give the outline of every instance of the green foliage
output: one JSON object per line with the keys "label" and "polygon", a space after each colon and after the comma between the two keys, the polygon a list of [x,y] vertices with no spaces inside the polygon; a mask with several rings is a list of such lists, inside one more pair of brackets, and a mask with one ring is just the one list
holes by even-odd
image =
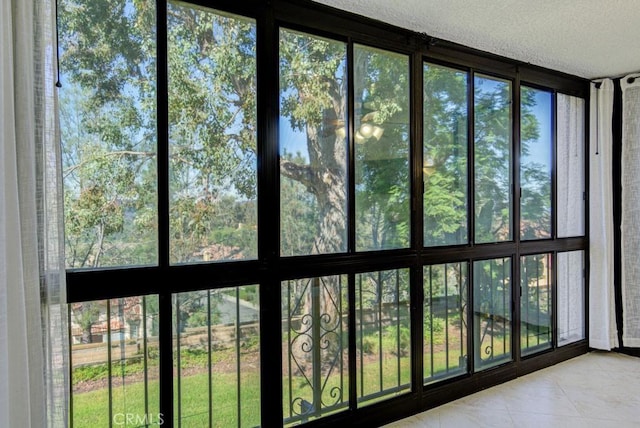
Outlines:
{"label": "green foliage", "polygon": [[424,148],[423,161],[425,178],[424,195],[424,233],[425,245],[446,245],[466,243],[467,171],[467,77],[465,73],[434,65],[425,65],[423,77],[424,81]]}
{"label": "green foliage", "polygon": [[[154,116],[155,92],[149,89],[155,78],[154,56],[149,54],[151,34],[154,26],[154,11],[144,2],[136,2],[138,7],[129,9],[125,1],[95,2],[60,1],[60,41],[63,88],[60,92],[61,120],[65,182],[65,213],[67,265],[71,267],[95,267],[103,265],[150,263],[157,259],[153,243],[156,219],[148,214],[154,212],[156,203],[154,162],[156,125]],[[140,213],[140,219],[130,220]]]}
{"label": "green foliage", "polygon": [[460,244],[466,241],[466,189],[460,190],[459,177],[448,173],[436,171],[428,178],[424,193],[425,203],[424,207],[425,225],[425,245],[431,245]]}
{"label": "green foliage", "polygon": [[[551,129],[552,119],[552,93],[538,90],[523,86],[521,90],[522,107],[521,112],[521,128],[522,138],[520,179],[522,191],[521,202],[521,222],[520,231],[522,239],[537,239],[550,237],[551,231],[551,150],[552,133]],[[545,135],[542,134],[542,123],[547,126]]]}
{"label": "green foliage", "polygon": [[380,334],[377,330],[364,335],[359,339],[358,344],[360,347],[360,351],[366,355],[375,355],[379,353],[389,353],[389,355],[396,355],[400,357],[404,357],[410,355],[411,343],[410,327],[403,325],[388,325],[382,331],[382,338],[380,338]]}
{"label": "green foliage", "polygon": [[378,346],[377,334],[373,335],[367,335],[362,338],[361,347],[361,351],[365,354],[373,354],[375,353]]}
{"label": "green foliage", "polygon": [[444,319],[439,317],[433,317],[429,314],[425,314],[424,321],[423,325],[425,333],[439,334],[444,332],[446,324]]}
{"label": "green foliage", "polygon": [[[190,347],[186,348],[182,348],[180,351],[180,368],[183,369],[191,367],[207,367],[209,363],[209,358],[210,358],[208,350],[204,347],[200,348],[196,347]],[[212,357],[216,355],[218,353],[212,353]]]}
{"label": "green foliage", "polygon": [[510,306],[511,280],[511,267],[510,258],[505,259],[500,259],[474,262],[474,312],[485,315],[501,317],[509,317],[511,310]]}
{"label": "green foliage", "polygon": [[[110,372],[109,364],[105,363],[74,367],[71,374],[72,380],[74,386],[84,382],[99,381],[99,380],[108,379]],[[143,355],[136,355],[123,360],[117,360],[112,363],[111,368],[111,374],[113,377],[133,375],[143,373],[145,368],[143,360]],[[157,356],[157,348],[149,348],[149,355],[147,360],[146,367],[157,367],[159,363]]]}
{"label": "green foliage", "polygon": [[[209,358],[213,364],[223,362],[232,361],[235,357],[235,348],[223,348],[215,349],[210,356],[207,348],[203,347],[183,347],[180,351],[180,365],[182,369],[191,368],[208,368]],[[74,386],[84,382],[98,381],[109,378],[109,364],[104,363],[73,367],[72,372],[72,381]],[[126,376],[140,374],[144,372],[145,366],[142,355],[131,356],[124,360],[114,360],[111,367],[111,372],[112,376]],[[256,335],[246,339],[242,346],[243,352],[255,352],[259,347],[259,342]],[[148,347],[148,356],[146,364],[147,368],[152,367],[157,367],[159,363],[157,351],[157,347]]]}
{"label": "green foliage", "polygon": [[399,325],[401,326],[387,326],[385,329],[384,336],[390,341],[389,346],[385,346],[391,353],[400,357],[407,356],[410,354],[411,344],[411,334],[409,326]]}
{"label": "green foliage", "polygon": [[354,84],[356,111],[356,122],[369,123],[384,130],[380,138],[370,138],[356,146],[355,156],[356,208],[356,230],[357,248],[365,250],[400,248],[409,246],[410,216],[409,206],[410,198],[409,173],[409,110],[408,57],[358,45],[354,49]]}
{"label": "green foliage", "polygon": [[280,35],[280,105],[281,123],[287,123],[294,133],[287,137],[286,124],[280,133],[281,159],[280,168],[281,176],[280,199],[281,255],[298,255],[342,252],[346,251],[346,224],[347,154],[345,136],[347,104],[346,65],[346,44],[287,30],[281,30]]}
{"label": "green foliage", "polygon": [[520,264],[522,295],[521,298],[521,312],[527,316],[543,317],[538,322],[546,323],[550,323],[551,297],[550,272],[547,265],[549,262],[549,255],[543,254],[523,257]]}
{"label": "green foliage", "polygon": [[475,118],[474,126],[475,136],[475,182],[476,190],[475,194],[476,242],[492,242],[509,239],[512,232],[510,228],[511,214],[511,165],[512,155],[511,144],[512,138],[511,103],[511,84],[505,81],[482,77],[476,77],[475,84],[474,108]]}
{"label": "green foliage", "polygon": [[339,86],[346,83],[344,72],[344,63],[346,52],[346,45],[288,30],[281,30],[280,35],[280,87],[283,98],[281,102],[281,116],[288,118],[291,126],[295,130],[303,131],[307,128],[318,128],[329,110],[335,108],[335,103],[344,100],[335,100],[335,96],[340,96]]}
{"label": "green foliage", "polygon": [[90,343],[92,339],[91,333],[91,329],[94,324],[98,322],[101,312],[101,302],[91,301],[87,302],[77,303],[72,305],[71,310],[72,317],[75,323],[79,325],[82,331],[81,343]]}
{"label": "green foliage", "polygon": [[258,307],[260,302],[259,295],[259,286],[245,286],[243,287],[239,287],[239,298],[252,304]]}
{"label": "green foliage", "polygon": [[109,368],[108,364],[99,364],[97,365],[91,365],[78,367],[73,369],[72,374],[72,380],[74,385],[79,384],[77,383],[93,380],[105,379],[108,378],[109,372]]}
{"label": "green foliage", "polygon": [[[63,140],[65,148],[65,190],[68,266],[89,267],[156,263],[157,257],[156,119],[154,3],[140,0],[106,0],[99,5],[79,0],[60,1],[61,60],[64,84],[61,94]],[[206,252],[213,253],[213,261],[257,257],[256,174],[256,35],[254,22],[180,4],[168,4],[168,21],[171,262],[204,261]],[[346,195],[348,190],[345,140],[338,131],[347,124],[346,44],[283,29],[280,34],[280,116],[307,141],[301,156],[282,154],[287,167],[281,168],[281,253],[285,255],[346,251]],[[354,99],[356,128],[364,124],[380,127],[382,134],[355,145],[356,228],[357,248],[363,250],[408,247],[410,230],[409,141],[409,62],[406,56],[358,45],[354,49]],[[424,68],[424,146],[435,171],[425,178],[425,242],[429,245],[463,244],[467,239],[466,127],[467,74],[429,65]],[[475,95],[476,241],[487,242],[507,236],[511,213],[508,197],[510,185],[511,87],[504,82],[478,76]],[[539,136],[540,128],[533,109],[537,99],[532,91],[522,90],[522,151]],[[548,188],[531,186],[521,212],[529,218],[544,218],[540,204],[548,200]],[[523,172],[524,182],[545,182],[534,166]]]}
{"label": "green foliage", "polygon": [[[61,92],[62,128],[65,158],[65,192],[68,266],[77,267],[143,264],[154,263],[157,259],[156,121],[154,7],[152,2],[107,0],[98,4],[77,0],[65,0],[60,3],[60,39],[63,86]],[[256,198],[255,149],[255,31],[253,23],[171,4],[169,8],[169,107],[171,155],[171,220],[173,261],[192,261],[213,242],[222,257],[255,257],[257,251],[255,203],[252,211],[241,208]],[[210,231],[220,229],[220,222],[227,228],[244,229],[237,233],[215,234]],[[234,216],[218,217],[227,212],[230,199]]]}

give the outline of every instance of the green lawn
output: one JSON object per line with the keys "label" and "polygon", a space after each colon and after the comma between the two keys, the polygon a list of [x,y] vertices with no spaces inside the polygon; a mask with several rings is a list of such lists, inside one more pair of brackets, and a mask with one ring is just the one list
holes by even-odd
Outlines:
{"label": "green lawn", "polygon": [[[182,427],[199,427],[208,426],[209,418],[209,390],[208,373],[200,373],[181,378],[180,391],[180,414]],[[145,395],[144,382],[132,383],[123,387],[114,387],[112,392],[113,406],[112,415],[115,423],[124,420],[119,414],[129,414],[143,416],[147,414],[157,423],[159,397],[158,380],[150,381],[147,389],[149,408],[145,410]],[[236,388],[237,382],[235,374],[224,374],[216,373],[213,377],[211,400],[214,411],[212,426],[224,428],[238,425],[237,412],[237,395]],[[73,426],[81,428],[87,427],[96,428],[109,426],[109,406],[108,387],[99,390],[76,394],[73,398]],[[242,374],[241,381],[242,406],[241,410],[242,426],[259,426],[260,411],[259,392],[259,373],[249,371]],[[178,409],[178,402],[174,409],[177,427]],[[177,381],[173,390],[177,392]],[[124,423],[122,426],[136,426]]]}
{"label": "green lawn", "polygon": [[[181,377],[179,386],[176,378],[174,382],[174,396],[181,398],[174,405],[175,425],[183,427],[198,427],[209,426],[209,409],[213,411],[211,426],[224,428],[236,426],[256,426],[260,424],[260,379],[258,366],[241,362],[242,370],[239,379],[235,369],[235,352],[220,350],[214,352],[213,370],[210,387],[206,360],[199,349],[183,349],[181,353]],[[141,368],[135,360],[132,365],[113,371],[134,376],[125,378],[125,383],[115,375],[110,405],[107,385],[91,391],[73,394],[73,426],[77,428],[92,427],[107,427],[110,416],[116,426],[134,427],[141,424],[127,423],[124,415],[136,415],[140,418],[147,417],[150,426],[158,426],[159,385],[157,379],[150,379],[146,389],[141,377]],[[397,348],[390,343],[385,343],[383,358],[376,352],[365,354],[362,360],[357,356],[356,387],[360,407],[410,391],[411,363],[408,352],[398,357],[388,350]],[[334,367],[328,380],[326,371],[322,379],[324,389],[323,406],[348,401],[348,375],[346,364],[340,377],[339,368]],[[313,402],[313,390],[303,376],[293,376],[290,384],[288,379],[283,378],[283,410],[285,419],[300,412],[297,406],[292,414],[289,408],[290,400],[300,407],[300,401],[295,401],[297,397]],[[424,358],[424,375],[426,382],[431,377],[441,379],[447,376],[447,353],[441,348],[430,355],[426,347]],[[105,379],[109,372],[103,367],[86,367],[74,370],[74,384],[79,379],[85,381],[93,376],[94,380]],[[448,359],[449,375],[463,374],[467,367],[460,367],[460,349],[450,349]],[[150,366],[157,372],[157,360],[149,360]],[[495,337],[494,346],[501,348],[503,341]]]}
{"label": "green lawn", "polygon": [[[213,373],[213,383],[211,396],[209,392],[208,373],[204,372],[182,377],[180,385],[180,414],[182,427],[197,427],[208,426],[209,418],[209,396],[213,410],[213,427],[250,426],[260,425],[260,384],[258,371],[243,371],[240,379],[241,409],[241,424],[238,424],[237,378],[235,373]],[[362,379],[359,363],[357,384],[358,398],[410,383],[410,357],[406,356],[398,359],[393,356],[382,360],[382,386],[380,375],[381,365],[376,359],[365,364],[362,371]],[[149,407],[145,409],[145,395],[144,382],[136,382],[113,388],[112,399],[112,417],[121,414],[133,414],[143,416],[147,413],[157,421],[159,394],[157,380],[151,380],[147,389]],[[73,417],[74,427],[108,427],[109,413],[108,387],[93,391],[73,394]],[[336,372],[326,381],[324,400],[330,402],[329,392],[336,386],[342,391],[341,400],[348,400],[348,378],[345,373],[341,383],[340,376]],[[312,400],[311,390],[302,378],[295,376],[292,380],[292,396]],[[285,416],[288,417],[289,383],[284,379],[283,384],[283,393]],[[393,391],[374,400],[366,400],[358,405],[363,406],[398,394]],[[444,352],[437,355],[440,362],[438,369],[444,370]],[[173,411],[178,418],[178,402]],[[174,384],[174,394],[178,391],[177,380]],[[411,390],[407,388],[399,393],[406,393]],[[398,378],[398,362],[400,371],[400,378]]]}
{"label": "green lawn", "polygon": [[[119,416],[129,414],[143,416],[148,415],[150,421],[152,416],[157,421],[159,397],[158,381],[156,380],[148,383],[147,395],[149,407],[145,409],[145,399],[144,382],[136,382],[128,385],[112,388],[112,417],[115,417],[114,421],[118,422],[126,416]],[[73,410],[72,414],[73,426],[77,428],[91,427],[92,428],[109,427],[109,399],[108,388],[103,388],[98,390],[73,394]]]}

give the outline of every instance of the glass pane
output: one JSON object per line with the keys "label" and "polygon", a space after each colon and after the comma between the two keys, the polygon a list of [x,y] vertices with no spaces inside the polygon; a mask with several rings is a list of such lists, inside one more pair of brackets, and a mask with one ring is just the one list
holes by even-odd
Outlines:
{"label": "glass pane", "polygon": [[89,268],[156,264],[158,259],[157,229],[156,114],[156,13],[152,4],[125,0],[107,6],[101,2],[82,0],[59,0],[59,19],[61,87],[59,93],[59,104],[64,182],[66,264],[68,268]]}
{"label": "glass pane", "polygon": [[544,239],[551,237],[551,179],[552,169],[553,125],[552,93],[522,86],[521,91],[521,147],[520,168],[521,204],[520,235],[522,240]]}
{"label": "glass pane", "polygon": [[506,258],[474,262],[474,352],[475,372],[511,361],[511,321],[512,317],[511,310],[511,258]]}
{"label": "glass pane", "polygon": [[584,99],[558,93],[557,100],[557,219],[558,237],[582,236],[585,232],[585,202],[584,198],[585,186],[585,159],[584,155],[585,137],[585,103]]}
{"label": "glass pane", "polygon": [[250,259],[257,257],[256,110],[256,36],[255,23],[248,19],[223,15],[198,7],[169,3],[168,8],[168,92],[170,163],[170,258],[172,263]]}
{"label": "glass pane", "polygon": [[520,266],[521,278],[521,355],[528,355],[551,347],[552,333],[552,298],[551,254],[542,254],[522,257]]}
{"label": "glass pane", "polygon": [[581,340],[585,338],[584,300],[585,299],[584,280],[584,251],[573,251],[571,252],[558,253],[557,258],[557,262],[558,326],[558,345],[563,346]]}
{"label": "glass pane", "polygon": [[463,244],[467,243],[467,130],[468,126],[467,99],[467,73],[444,67],[424,63],[424,136],[423,159],[424,187],[424,246],[430,246]]}
{"label": "glass pane", "polygon": [[124,298],[70,304],[71,370],[72,392],[71,396],[72,422],[75,427],[109,426],[110,417],[112,425],[162,425],[164,421],[159,411],[158,296],[136,296]]}
{"label": "glass pane", "polygon": [[409,306],[409,270],[393,270],[355,275],[356,289],[356,334],[357,360],[357,392],[359,406],[366,405],[404,393],[411,392],[411,338]]}
{"label": "glass pane", "polygon": [[423,321],[424,335],[424,384],[429,383],[463,374],[468,371],[467,352],[467,288],[468,282],[467,263],[451,263],[424,267],[424,317]]}
{"label": "glass pane", "polygon": [[280,30],[280,110],[279,135],[280,157],[280,230],[282,255],[300,255],[345,252],[347,248],[347,87],[346,44],[286,30]]}
{"label": "glass pane", "polygon": [[475,147],[474,151],[475,161],[475,243],[507,241],[512,239],[511,227],[512,209],[512,169],[512,130],[511,83],[507,81],[476,75],[475,80],[474,105],[475,121]]}
{"label": "glass pane", "polygon": [[173,295],[174,331],[174,426],[189,427],[235,427],[256,426],[260,424],[260,400],[259,287],[254,285],[180,293]]}
{"label": "glass pane", "polygon": [[346,276],[328,276],[287,281],[282,283],[282,336],[285,343],[283,347],[283,412],[285,425],[295,425],[348,409],[349,401],[348,358],[348,297]]}
{"label": "glass pane", "polygon": [[356,247],[359,251],[402,248],[408,247],[410,237],[409,120],[410,107],[409,100],[409,60],[407,56],[358,45],[354,45],[354,73],[355,133],[353,137],[355,144]]}

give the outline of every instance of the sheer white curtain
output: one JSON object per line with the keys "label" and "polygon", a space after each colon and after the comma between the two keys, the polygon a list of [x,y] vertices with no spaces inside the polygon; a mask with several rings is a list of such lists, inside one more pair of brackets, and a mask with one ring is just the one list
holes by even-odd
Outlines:
{"label": "sheer white curtain", "polygon": [[557,196],[558,204],[557,221],[558,237],[583,236],[585,229],[585,224],[583,220],[585,207],[584,196],[585,185],[584,172],[585,102],[583,98],[558,93],[557,100],[557,162],[558,166],[557,177]]}
{"label": "sheer white curtain", "polygon": [[0,427],[24,427],[65,426],[67,422],[67,336],[62,228],[62,196],[55,93],[55,4],[53,0],[3,0],[0,6],[0,269]]}
{"label": "sheer white curtain", "polygon": [[[584,195],[585,185],[584,160],[585,122],[585,102],[583,98],[558,93],[557,100],[557,203],[557,232],[559,237],[583,236],[585,228],[584,218],[585,208]],[[573,254],[559,253],[557,267],[557,294],[558,314],[557,319],[558,343],[562,345],[584,339],[585,326],[584,319],[584,280],[581,274],[583,266],[583,258],[581,254]]]}
{"label": "sheer white curtain", "polygon": [[590,216],[589,234],[590,238],[589,252],[590,256],[589,301],[589,345],[597,349],[610,350],[618,346],[617,331],[615,316],[614,281],[613,206],[612,148],[613,150],[612,123],[614,87],[612,79],[605,79],[591,84],[589,171],[590,169],[590,194],[589,198]]}
{"label": "sheer white curtain", "polygon": [[622,248],[621,258],[622,264],[622,293],[623,331],[622,342],[625,347],[640,347],[640,177],[640,74],[634,74],[622,78],[620,82],[622,91],[622,197],[622,220],[621,224]]}

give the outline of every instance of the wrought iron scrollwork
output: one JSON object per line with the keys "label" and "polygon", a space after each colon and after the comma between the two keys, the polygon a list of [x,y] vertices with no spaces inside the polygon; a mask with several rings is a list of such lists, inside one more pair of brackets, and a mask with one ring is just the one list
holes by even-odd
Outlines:
{"label": "wrought iron scrollwork", "polygon": [[295,368],[290,375],[298,378],[293,384],[290,377],[290,388],[289,413],[292,420],[305,420],[311,417],[327,413],[341,406],[344,400],[343,368],[343,358],[342,339],[343,331],[341,293],[341,283],[338,277],[307,279],[301,288],[299,282],[289,286],[289,307],[288,320],[289,328],[288,351],[289,367]]}
{"label": "wrought iron scrollwork", "polygon": [[484,353],[490,357],[492,357],[493,351],[493,346],[489,345],[485,347],[484,352]]}

